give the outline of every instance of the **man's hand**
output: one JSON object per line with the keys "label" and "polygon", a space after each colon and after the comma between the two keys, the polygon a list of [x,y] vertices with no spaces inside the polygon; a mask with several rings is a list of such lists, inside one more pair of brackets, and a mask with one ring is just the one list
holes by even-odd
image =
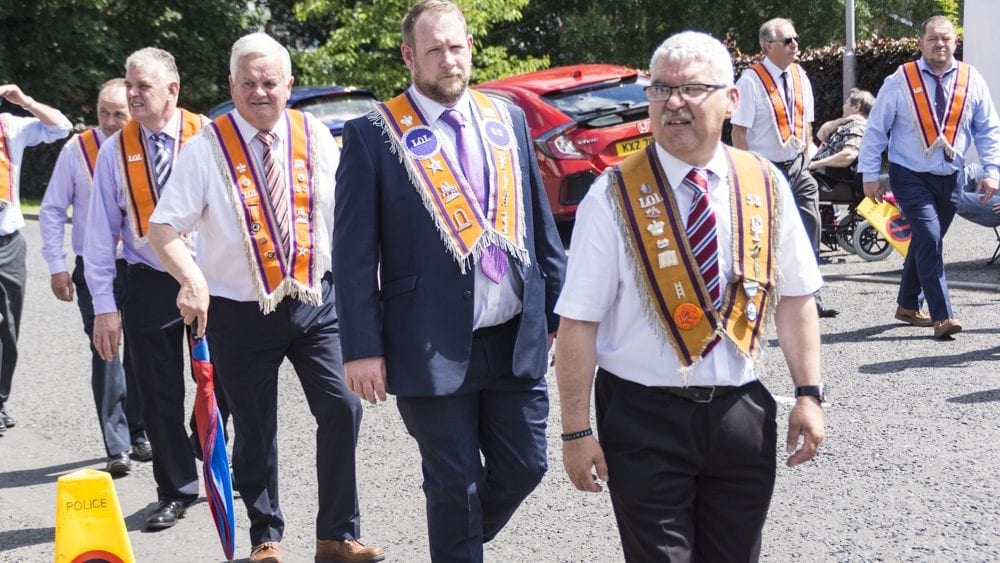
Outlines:
{"label": "man's hand", "polygon": [[378,356],[345,362],[345,375],[348,388],[360,397],[373,405],[386,400],[386,371],[384,357]]}
{"label": "man's hand", "polygon": [[15,84],[2,84],[0,87],[0,97],[12,103],[23,107],[31,105],[34,101],[32,98],[23,93],[21,89]]}
{"label": "man's hand", "polygon": [[786,462],[787,467],[793,467],[808,461],[814,457],[825,438],[824,419],[823,411],[816,397],[799,397],[789,415],[788,432],[786,444],[786,450],[789,455]]}
{"label": "man's hand", "polygon": [[195,269],[196,275],[182,284],[177,296],[176,303],[185,324],[190,326],[194,323],[196,337],[200,338],[204,336],[207,326],[207,315],[210,298],[206,280],[199,270]]}
{"label": "man's hand", "polygon": [[120,316],[117,312],[111,313],[97,314],[95,318],[93,332],[93,343],[96,350],[105,361],[111,361],[117,355],[121,339],[121,332],[122,328]]}
{"label": "man's hand", "polygon": [[61,301],[72,302],[74,297],[74,293],[75,287],[68,272],[60,272],[51,276],[50,283],[51,289],[55,297]]}
{"label": "man's hand", "polygon": [[571,481],[577,489],[587,492],[600,492],[602,488],[597,479],[608,482],[608,471],[602,448],[593,436],[588,436],[583,438],[563,442],[563,465]]}
{"label": "man's hand", "polygon": [[985,176],[980,182],[975,193],[979,193],[983,194],[980,201],[982,205],[986,205],[990,198],[996,194],[998,186],[997,180],[989,176]]}
{"label": "man's hand", "polygon": [[884,190],[879,181],[865,181],[863,184],[863,188],[865,195],[877,203],[882,203],[884,200]]}

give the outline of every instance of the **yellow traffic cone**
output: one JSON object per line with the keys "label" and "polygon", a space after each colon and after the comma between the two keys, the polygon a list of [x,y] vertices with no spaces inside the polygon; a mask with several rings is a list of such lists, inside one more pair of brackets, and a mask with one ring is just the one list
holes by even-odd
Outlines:
{"label": "yellow traffic cone", "polygon": [[89,469],[83,469],[58,478],[57,493],[55,543],[55,563],[68,563],[103,562],[110,563],[134,563],[135,559],[111,477],[108,473]]}

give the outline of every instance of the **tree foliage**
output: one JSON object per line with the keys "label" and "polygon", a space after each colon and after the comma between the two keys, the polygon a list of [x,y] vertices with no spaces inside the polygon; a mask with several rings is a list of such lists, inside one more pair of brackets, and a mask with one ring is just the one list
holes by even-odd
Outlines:
{"label": "tree foliage", "polygon": [[[400,55],[402,17],[413,2],[409,0],[371,0],[348,6],[341,0],[304,0],[296,3],[296,14],[300,21],[306,22],[333,13],[339,14],[336,28],[331,31],[326,41],[317,47],[298,50],[293,53],[298,69],[298,80],[304,84],[323,83],[364,86],[373,89],[380,98],[387,98],[403,90],[409,84],[409,75]],[[527,56],[512,55],[504,45],[482,43],[476,38],[486,38],[490,29],[499,24],[510,24],[520,19],[522,8],[529,0],[465,0],[457,2],[465,12],[469,33],[474,36],[473,62],[475,82],[547,67],[550,59],[541,53]]]}

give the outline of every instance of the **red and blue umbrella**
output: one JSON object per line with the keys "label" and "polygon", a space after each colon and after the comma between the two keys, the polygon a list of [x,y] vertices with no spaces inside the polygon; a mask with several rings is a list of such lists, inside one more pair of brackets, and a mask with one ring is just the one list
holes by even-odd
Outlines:
{"label": "red and blue umbrella", "polygon": [[193,339],[191,346],[192,371],[196,381],[196,390],[194,410],[203,457],[203,472],[207,499],[225,555],[230,560],[234,559],[235,545],[235,520],[232,482],[226,448],[224,423],[215,396],[213,368],[210,357],[207,337]]}

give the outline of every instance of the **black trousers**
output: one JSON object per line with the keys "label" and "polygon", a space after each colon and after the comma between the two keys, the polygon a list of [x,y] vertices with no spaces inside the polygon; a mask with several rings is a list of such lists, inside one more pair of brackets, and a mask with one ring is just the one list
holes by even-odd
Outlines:
{"label": "black trousers", "polygon": [[776,409],[774,400],[760,382],[753,382],[708,403],[695,403],[673,395],[664,390],[627,381],[599,369],[595,386],[599,439],[607,461],[609,476],[608,483],[626,561],[695,561],[718,562],[755,561],[759,558],[761,534],[774,486],[776,467]]}
{"label": "black trousers", "polygon": [[7,235],[0,236],[0,409],[3,409],[11,393],[12,379],[18,356],[17,341],[23,306],[26,281],[26,242],[18,230]]}
{"label": "black trousers", "polygon": [[[92,357],[91,384],[98,419],[107,455],[112,456],[128,451],[132,442],[146,438],[145,427],[142,415],[142,402],[130,362],[116,357],[111,362],[103,360],[93,345],[92,339],[95,314],[91,294],[86,283],[83,257],[77,256],[72,276],[85,332],[89,338]],[[114,282],[114,295],[117,303],[122,303],[127,267],[125,260],[118,260],[116,264],[117,273]],[[124,357],[128,357],[128,342],[126,338],[124,345]]]}
{"label": "black trousers", "polygon": [[363,411],[359,398],[346,387],[332,281],[329,275],[323,280],[323,304],[315,307],[286,297],[271,314],[263,315],[256,301],[240,302],[218,297],[211,297],[207,334],[217,382],[225,394],[234,423],[235,435],[233,461],[235,484],[245,504],[250,521],[251,545],[283,539],[284,521],[279,504],[277,454],[277,413],[278,369],[286,357],[290,360],[302,385],[309,409],[316,421],[316,464],[318,487],[318,513],[316,519],[316,537],[327,541],[360,538],[360,521],[355,471],[357,438]]}
{"label": "black trousers", "polygon": [[186,331],[176,305],[179,285],[170,275],[139,264],[128,266],[122,310],[125,336],[129,343],[129,356],[142,399],[146,432],[154,448],[153,469],[157,487],[158,499],[191,502],[197,499],[199,492],[198,478],[193,454],[186,431],[187,420],[184,409],[185,389],[186,384],[184,350],[186,343]]}

